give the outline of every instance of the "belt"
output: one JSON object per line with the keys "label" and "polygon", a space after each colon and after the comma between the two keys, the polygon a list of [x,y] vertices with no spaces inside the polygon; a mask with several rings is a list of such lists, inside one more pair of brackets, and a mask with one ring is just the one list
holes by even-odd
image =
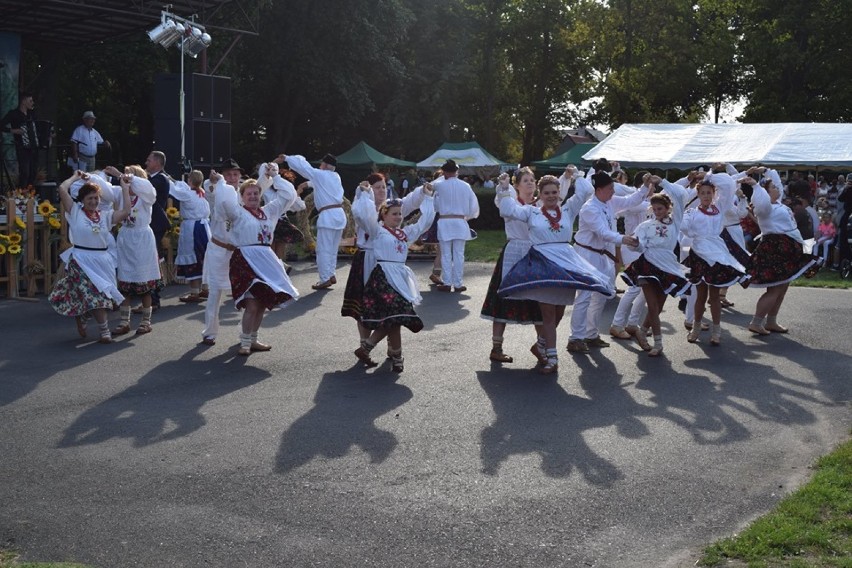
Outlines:
{"label": "belt", "polygon": [[439,218],[440,219],[465,219],[465,215],[447,215],[441,214]]}
{"label": "belt", "polygon": [[735,224],[730,224],[725,226],[725,228],[730,227],[740,226],[740,223],[733,223]]}
{"label": "belt", "polygon": [[580,247],[597,253],[601,255],[607,256],[609,258],[614,262],[618,262],[614,254],[604,249],[597,249],[583,244],[579,242],[575,241],[575,245],[580,246]]}
{"label": "belt", "polygon": [[95,155],[86,155],[78,153],[78,156],[84,157],[88,158],[95,157]]}
{"label": "belt", "polygon": [[344,206],[341,204],[333,204],[331,205],[325,206],[319,209],[318,212],[321,213],[326,210],[332,209],[335,208],[341,208]]}
{"label": "belt", "polygon": [[211,242],[222,248],[223,248],[232,252],[236,250],[237,247],[231,244],[223,242],[214,237],[212,239],[211,237]]}
{"label": "belt", "polygon": [[72,246],[77,249],[83,250],[94,251],[106,251],[109,249],[107,248],[99,248],[87,247],[76,244]]}

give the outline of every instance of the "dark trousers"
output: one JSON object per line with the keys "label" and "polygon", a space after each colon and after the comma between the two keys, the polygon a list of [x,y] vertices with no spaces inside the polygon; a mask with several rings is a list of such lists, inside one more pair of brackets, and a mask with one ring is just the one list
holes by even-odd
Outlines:
{"label": "dark trousers", "polygon": [[16,146],[16,152],[19,174],[17,188],[25,189],[29,186],[34,186],[36,178],[37,153],[37,149],[28,149],[20,146]]}

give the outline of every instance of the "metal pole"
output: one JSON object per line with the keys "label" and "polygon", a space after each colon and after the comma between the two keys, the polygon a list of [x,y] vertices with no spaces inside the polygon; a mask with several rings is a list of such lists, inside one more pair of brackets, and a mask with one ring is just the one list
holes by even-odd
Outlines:
{"label": "metal pole", "polygon": [[179,101],[180,107],[179,112],[181,143],[181,157],[180,162],[182,171],[186,160],[185,143],[185,102],[184,79],[184,50],[185,34],[181,39],[181,51],[180,82]]}

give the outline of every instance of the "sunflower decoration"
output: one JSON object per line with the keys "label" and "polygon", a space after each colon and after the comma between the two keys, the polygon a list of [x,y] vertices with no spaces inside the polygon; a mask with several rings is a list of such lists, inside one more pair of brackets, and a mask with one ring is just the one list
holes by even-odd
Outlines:
{"label": "sunflower decoration", "polygon": [[46,218],[47,218],[56,211],[56,208],[47,200],[41,202],[38,206],[38,210],[39,214]]}
{"label": "sunflower decoration", "polygon": [[57,218],[52,216],[48,218],[48,223],[51,229],[53,229],[57,230],[61,228],[61,221]]}
{"label": "sunflower decoration", "polygon": [[180,217],[180,213],[178,209],[172,206],[166,208],[166,212],[167,216],[171,219],[175,219]]}
{"label": "sunflower decoration", "polygon": [[16,255],[20,254],[22,251],[22,247],[18,244],[10,244],[7,250],[9,254]]}
{"label": "sunflower decoration", "polygon": [[8,242],[13,245],[19,245],[22,241],[22,236],[18,233],[13,233],[9,235],[8,236]]}
{"label": "sunflower decoration", "polygon": [[26,224],[22,218],[16,215],[15,218],[15,223],[18,228],[22,229],[26,229]]}
{"label": "sunflower decoration", "polygon": [[7,248],[5,244],[1,243],[0,244],[0,256],[5,255],[7,251]]}

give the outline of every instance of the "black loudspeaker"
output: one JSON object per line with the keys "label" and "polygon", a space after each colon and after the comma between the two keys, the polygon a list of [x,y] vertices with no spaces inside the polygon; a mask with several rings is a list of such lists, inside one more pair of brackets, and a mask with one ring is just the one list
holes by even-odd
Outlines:
{"label": "black loudspeaker", "polygon": [[[212,81],[213,77],[208,75],[192,74],[192,97],[191,116],[195,119],[211,120],[212,116]],[[190,116],[189,110],[186,116]]]}
{"label": "black loudspeaker", "polygon": [[211,90],[212,94],[211,115],[211,119],[215,121],[223,121],[230,122],[231,118],[231,83],[230,78],[224,77],[211,76]]}
{"label": "black loudspeaker", "polygon": [[182,172],[180,161],[180,123],[178,117],[164,119],[156,118],[154,122],[154,138],[153,149],[161,151],[166,155],[165,171],[175,179],[180,179]]}
{"label": "black loudspeaker", "polygon": [[230,122],[219,121],[211,122],[211,137],[212,147],[211,151],[212,165],[220,164],[231,157],[231,126]]}
{"label": "black loudspeaker", "polygon": [[[219,164],[230,157],[230,127],[231,107],[230,78],[210,75],[192,74],[184,76],[185,106],[185,142],[186,154],[192,162],[192,166],[205,169]],[[154,109],[155,127],[154,149],[162,151],[167,155],[166,171],[175,178],[181,176],[179,104],[180,78],[179,74],[160,74],[155,77]]]}
{"label": "black loudspeaker", "polygon": [[209,121],[195,119],[192,125],[193,149],[190,155],[193,164],[212,164],[212,156],[211,152],[212,146],[212,137],[211,139],[212,123]]}

